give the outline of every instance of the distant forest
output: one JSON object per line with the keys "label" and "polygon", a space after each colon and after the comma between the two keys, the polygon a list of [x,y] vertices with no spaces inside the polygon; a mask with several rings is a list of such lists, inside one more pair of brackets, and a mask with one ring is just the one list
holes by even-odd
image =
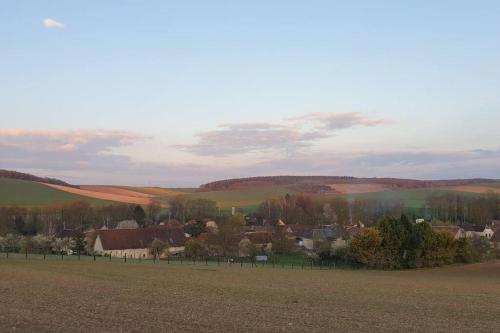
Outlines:
{"label": "distant forest", "polygon": [[495,182],[498,180],[476,178],[470,179],[434,180],[420,180],[408,179],[386,178],[360,178],[345,176],[267,176],[263,177],[255,177],[231,179],[217,181],[201,185],[198,191],[213,191],[247,187],[280,185],[281,186],[300,186],[306,188],[313,186],[319,186],[327,184],[364,184],[368,183],[375,184],[381,184],[396,188],[424,188],[446,186],[452,186],[467,185],[480,182],[482,183]]}
{"label": "distant forest", "polygon": [[76,187],[78,186],[71,185],[61,180],[53,178],[40,177],[25,173],[0,169],[0,178],[15,179],[30,181],[46,183],[50,184],[66,186]]}

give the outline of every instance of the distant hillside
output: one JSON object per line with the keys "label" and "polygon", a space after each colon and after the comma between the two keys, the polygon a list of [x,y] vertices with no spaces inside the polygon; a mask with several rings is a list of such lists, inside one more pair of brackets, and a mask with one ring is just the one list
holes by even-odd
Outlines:
{"label": "distant hillside", "polygon": [[45,183],[65,186],[76,187],[78,186],[71,185],[61,180],[53,178],[41,177],[35,176],[30,174],[7,170],[0,169],[0,178],[9,179],[14,179],[30,181]]}
{"label": "distant hillside", "polygon": [[399,189],[412,189],[436,187],[451,186],[459,186],[480,183],[493,183],[499,181],[492,179],[481,179],[477,178],[473,179],[435,180],[422,180],[389,178],[360,178],[345,176],[269,176],[265,177],[256,177],[221,180],[201,185],[198,192],[215,191],[249,188],[267,186],[286,186],[299,191],[316,192],[327,191],[331,189],[331,184],[377,184],[384,185],[390,188]]}

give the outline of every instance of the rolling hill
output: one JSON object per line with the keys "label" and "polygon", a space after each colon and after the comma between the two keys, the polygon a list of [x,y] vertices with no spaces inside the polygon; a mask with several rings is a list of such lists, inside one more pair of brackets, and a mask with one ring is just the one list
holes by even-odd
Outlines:
{"label": "rolling hill", "polygon": [[31,181],[16,179],[4,179],[0,179],[0,206],[16,205],[21,206],[43,206],[58,203],[80,200],[84,200],[93,205],[102,205],[111,203],[110,201],[102,200],[79,195],[55,189],[41,183]]}
{"label": "rolling hill", "polygon": [[148,205],[153,202],[166,206],[171,197],[181,195],[193,198],[202,198],[216,201],[218,206],[223,209],[234,207],[242,208],[246,211],[254,211],[262,201],[288,194],[304,194],[326,199],[341,196],[353,200],[358,199],[377,199],[383,201],[400,200],[406,207],[418,209],[424,206],[428,197],[436,194],[451,193],[461,193],[469,195],[479,195],[487,193],[500,194],[500,180],[486,179],[440,180],[425,181],[419,180],[388,178],[366,178],[319,176],[293,176],[259,177],[222,180],[202,185],[198,188],[170,188],[103,185],[87,185],[75,186],[56,179],[43,178],[11,171],[0,170],[0,205],[41,206],[53,203],[80,200],[85,200],[94,205],[99,205],[117,202],[132,204]]}

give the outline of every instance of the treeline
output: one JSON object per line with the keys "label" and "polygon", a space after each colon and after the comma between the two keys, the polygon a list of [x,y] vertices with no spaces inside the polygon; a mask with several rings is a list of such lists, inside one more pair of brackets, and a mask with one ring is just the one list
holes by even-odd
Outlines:
{"label": "treeline", "polygon": [[484,183],[497,181],[490,179],[465,179],[443,180],[419,180],[409,179],[387,178],[359,178],[347,176],[264,176],[262,177],[254,177],[231,179],[217,181],[201,185],[200,188],[201,191],[214,191],[253,185],[269,185],[286,186],[302,184],[314,184],[318,185],[333,184],[364,184],[368,183],[375,184],[381,184],[396,188],[423,188],[430,187],[451,186],[466,185],[476,183]]}
{"label": "treeline", "polygon": [[77,187],[72,185],[71,185],[61,180],[53,178],[40,177],[25,173],[20,172],[1,169],[0,170],[0,178],[15,179],[30,181],[47,183],[49,184],[60,185],[64,186]]}
{"label": "treeline", "polygon": [[214,201],[206,199],[195,199],[180,195],[174,197],[169,200],[169,217],[177,220],[183,223],[192,220],[212,219],[219,215],[219,211],[217,207],[217,203]]}
{"label": "treeline", "polygon": [[413,221],[417,218],[425,218],[430,220],[460,225],[483,225],[490,224],[493,219],[500,219],[500,197],[494,194],[476,195],[467,195],[453,194],[435,195],[428,198],[426,206],[421,209],[405,207],[404,202],[399,199],[388,200],[384,199],[360,199],[348,200],[341,196],[330,198],[314,197],[306,195],[287,195],[266,200],[259,205],[255,215],[260,220],[276,220],[281,219],[288,224],[304,224],[308,225],[337,224],[343,226],[354,223],[361,222],[367,226],[372,226],[385,215],[398,216],[404,214]]}
{"label": "treeline", "polygon": [[353,237],[347,248],[333,249],[327,248],[319,254],[322,259],[340,261],[347,263],[362,265],[369,268],[386,269],[398,269],[432,267],[441,266],[454,263],[467,263],[491,259],[497,257],[487,240],[480,238],[470,240],[463,238],[455,240],[450,234],[433,232],[431,225],[425,222],[417,224],[411,223],[405,215],[398,219],[389,216],[381,220],[376,227],[364,229],[360,234]]}
{"label": "treeline", "polygon": [[490,223],[494,219],[500,219],[500,196],[493,193],[477,196],[453,194],[447,194],[430,196],[427,200],[427,206],[433,219],[447,222],[459,225],[466,225],[470,224],[485,225]]}
{"label": "treeline", "polygon": [[292,195],[288,194],[278,198],[269,199],[263,202],[258,207],[256,215],[259,220],[276,220],[281,219],[288,224],[319,225],[325,225],[336,224],[342,226],[360,222],[366,225],[372,225],[385,215],[391,215],[398,216],[402,214],[404,209],[402,200],[394,200],[356,199],[352,201],[348,201],[343,197],[334,197],[329,199],[321,198],[320,199],[305,195]]}
{"label": "treeline", "polygon": [[118,222],[123,220],[134,219],[140,224],[153,223],[159,219],[160,207],[154,204],[144,207],[135,205],[123,204],[115,204],[104,206],[91,206],[87,201],[74,201],[62,204],[54,204],[49,206],[28,208],[14,206],[6,207],[0,207],[0,235],[5,235],[10,233],[28,236],[37,234],[52,235],[59,235],[65,230],[79,230],[83,231],[90,228],[100,228],[104,226],[110,228],[114,228]]}

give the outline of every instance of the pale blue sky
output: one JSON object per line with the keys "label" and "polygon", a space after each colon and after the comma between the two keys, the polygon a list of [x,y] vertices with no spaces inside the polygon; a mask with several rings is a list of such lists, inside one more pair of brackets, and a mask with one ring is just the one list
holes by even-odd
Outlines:
{"label": "pale blue sky", "polygon": [[[3,167],[37,171],[49,175],[63,175],[76,182],[94,181],[129,182],[131,174],[140,182],[168,184],[193,184],[219,177],[260,174],[295,173],[350,174],[372,176],[399,176],[423,178],[481,177],[499,177],[500,133],[500,1],[146,1],[16,1],[0,1],[0,128],[34,131],[38,134],[0,135],[0,145],[13,147],[33,136],[39,142],[58,133],[58,143],[73,143],[69,130],[84,129],[87,141],[97,140],[95,131],[120,130],[143,138],[107,142],[86,155],[74,153],[70,161],[87,162],[87,178],[75,174],[70,164],[63,168],[3,150]],[[306,118],[313,123],[288,120],[309,113],[334,114],[355,113],[367,121],[357,118],[349,125],[318,135],[326,118]],[[130,160],[132,166],[119,175],[110,175],[95,166],[99,157],[110,153]],[[390,154],[402,159],[379,168],[361,163],[338,166],[338,160],[352,161],[352,154],[367,156]],[[449,154],[466,156],[473,150],[484,150],[489,159],[466,158],[465,165],[449,165]],[[273,129],[266,128],[259,146],[239,141],[226,144],[232,135],[262,136],[262,123],[274,125]],[[337,156],[336,162],[321,167],[293,165],[301,158],[313,162],[326,153]],[[442,156],[438,166],[432,158],[418,167],[401,154],[427,154]],[[279,158],[289,162],[280,170],[268,170],[256,163],[272,163]],[[41,22],[48,18],[64,23],[64,29],[47,29]],[[234,123],[252,127],[251,133],[219,126]],[[199,172],[183,173],[187,165],[214,170],[204,175]],[[372,120],[383,120],[380,125],[366,125]],[[286,133],[276,129],[276,125],[286,126]],[[146,171],[154,164],[159,171]],[[310,129],[315,133],[313,140],[309,136]],[[144,179],[144,173],[155,175]],[[313,155],[304,157],[304,150]]]}

